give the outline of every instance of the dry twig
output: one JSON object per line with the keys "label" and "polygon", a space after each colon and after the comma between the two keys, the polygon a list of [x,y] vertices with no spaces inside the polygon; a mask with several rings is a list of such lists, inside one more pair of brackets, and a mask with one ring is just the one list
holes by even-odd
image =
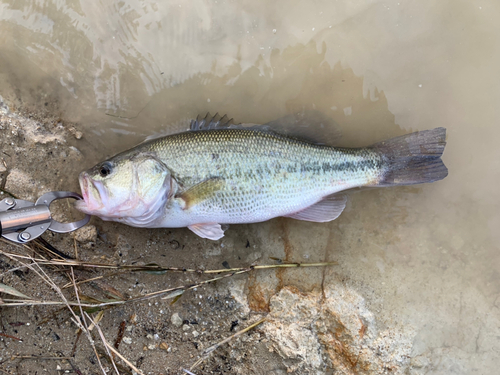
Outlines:
{"label": "dry twig", "polygon": [[[141,375],[143,375],[142,371],[136,367],[122,355],[108,343],[103,334],[99,326],[95,321],[94,325],[98,331],[104,344],[106,348],[110,350],[117,356],[121,359],[133,370],[137,373]],[[119,374],[117,369],[113,362],[112,362],[115,367],[116,372]],[[88,319],[92,320],[88,315],[87,313]]]}

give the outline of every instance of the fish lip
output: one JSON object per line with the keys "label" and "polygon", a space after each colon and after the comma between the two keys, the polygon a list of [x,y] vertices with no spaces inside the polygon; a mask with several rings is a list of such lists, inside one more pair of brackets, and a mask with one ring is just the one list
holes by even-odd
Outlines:
{"label": "fish lip", "polygon": [[80,187],[82,193],[83,201],[86,203],[88,203],[89,199],[88,189],[89,183],[89,178],[86,172],[82,172],[79,177],[79,181]]}
{"label": "fish lip", "polygon": [[[85,213],[90,214],[105,207],[105,204],[107,200],[107,195],[103,183],[99,181],[93,181],[90,177],[87,172],[82,172],[79,177],[80,188],[82,193],[83,200],[75,201],[75,207],[81,211]],[[99,199],[91,199],[90,188],[94,187],[97,191],[99,195]]]}
{"label": "fish lip", "polygon": [[90,201],[89,198],[89,188],[90,180],[88,175],[85,171],[79,174],[79,180],[80,188],[82,195],[83,200],[78,200],[74,202],[74,207],[80,211],[86,214],[92,214],[92,210],[89,206]]}

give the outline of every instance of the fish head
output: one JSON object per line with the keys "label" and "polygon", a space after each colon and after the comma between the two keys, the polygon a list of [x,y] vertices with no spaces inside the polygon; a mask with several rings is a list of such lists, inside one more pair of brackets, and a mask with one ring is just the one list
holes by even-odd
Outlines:
{"label": "fish head", "polygon": [[80,174],[79,181],[83,199],[75,203],[77,209],[87,214],[98,216],[105,220],[121,221],[136,226],[146,226],[156,219],[161,212],[172,193],[173,181],[169,169],[152,153],[137,152],[121,154],[98,164],[92,168]]}

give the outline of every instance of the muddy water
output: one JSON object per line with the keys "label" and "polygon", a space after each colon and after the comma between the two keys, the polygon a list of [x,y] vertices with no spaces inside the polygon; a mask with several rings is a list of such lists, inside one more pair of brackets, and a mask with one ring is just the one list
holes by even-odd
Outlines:
{"label": "muddy water", "polygon": [[[226,252],[243,233],[259,245],[249,254],[240,249],[241,255],[266,261],[270,255],[292,261],[337,260],[340,264],[336,270],[338,277],[356,287],[385,325],[411,325],[415,330],[412,356],[431,362],[425,373],[493,373],[498,364],[500,313],[500,253],[499,174],[498,79],[500,28],[498,21],[500,3],[492,1],[345,1],[287,2],[165,1],[161,2],[125,0],[121,2],[77,1],[1,1],[0,6],[0,94],[18,103],[42,108],[56,102],[62,119],[77,122],[84,133],[83,150],[89,165],[155,132],[184,130],[189,119],[208,111],[226,113],[239,122],[262,123],[301,109],[316,109],[333,118],[343,132],[343,145],[364,145],[407,132],[445,126],[448,130],[448,143],[444,158],[451,174],[444,181],[426,186],[352,192],[347,211],[332,224],[315,224],[282,219],[228,230]],[[321,285],[322,271],[313,270],[305,278],[296,272],[278,272],[265,281],[250,279],[250,290],[260,290],[248,298],[253,308],[266,310],[266,298],[284,284],[297,284],[306,291]]]}

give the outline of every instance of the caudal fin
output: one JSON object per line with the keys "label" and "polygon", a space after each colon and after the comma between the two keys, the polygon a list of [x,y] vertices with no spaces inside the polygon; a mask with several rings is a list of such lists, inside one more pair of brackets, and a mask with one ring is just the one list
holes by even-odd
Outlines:
{"label": "caudal fin", "polygon": [[384,171],[381,178],[375,186],[385,186],[408,185],[433,182],[443,179],[448,175],[448,171],[441,159],[446,143],[445,139],[446,135],[446,128],[434,128],[436,129],[422,131],[409,134],[378,143],[372,146],[382,154],[384,161]]}

